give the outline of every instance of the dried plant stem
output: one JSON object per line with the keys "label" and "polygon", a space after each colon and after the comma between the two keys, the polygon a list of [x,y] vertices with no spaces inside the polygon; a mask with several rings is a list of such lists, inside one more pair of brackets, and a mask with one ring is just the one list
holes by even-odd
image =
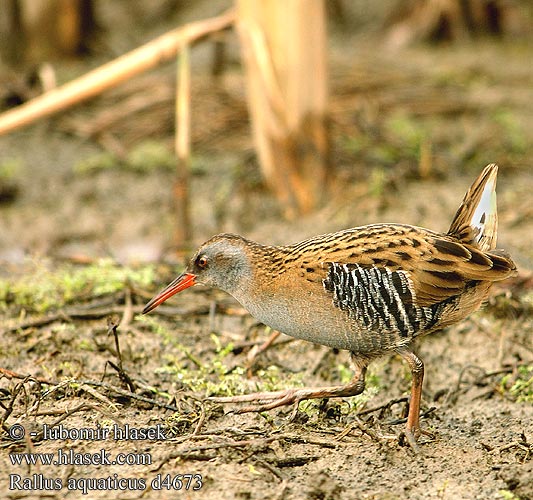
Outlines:
{"label": "dried plant stem", "polygon": [[212,33],[225,29],[232,25],[234,18],[234,11],[230,10],[217,17],[191,23],[173,30],[138,48],[62,86],[52,90],[12,110],[0,115],[0,135],[4,134],[44,117],[68,108],[73,105],[95,96],[110,88],[114,87],[136,75],[154,67],[161,63],[172,59],[184,45],[196,42]]}
{"label": "dried plant stem", "polygon": [[324,3],[320,1],[306,2],[299,0],[266,0],[259,2],[247,0],[237,0],[237,25],[243,52],[243,59],[246,69],[248,100],[254,138],[262,170],[266,181],[277,196],[288,217],[307,212],[317,205],[324,194],[324,187],[327,177],[328,142],[325,121],[327,97],[326,38]]}
{"label": "dried plant stem", "polygon": [[190,243],[192,235],[189,212],[189,175],[191,148],[191,114],[190,110],[191,84],[189,46],[184,44],[178,58],[177,72],[176,111],[175,124],[176,122],[175,148],[177,163],[176,179],[174,189],[174,199],[176,215],[175,242],[178,249],[187,249]]}

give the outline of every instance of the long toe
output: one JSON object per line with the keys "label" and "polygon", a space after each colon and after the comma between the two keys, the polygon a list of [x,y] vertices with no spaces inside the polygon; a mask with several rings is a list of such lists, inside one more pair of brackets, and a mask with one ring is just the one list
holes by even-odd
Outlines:
{"label": "long toe", "polygon": [[416,455],[420,453],[420,448],[417,442],[418,437],[420,433],[416,433],[412,430],[407,428],[400,434],[399,441],[402,446],[406,441]]}
{"label": "long toe", "polygon": [[280,391],[256,393],[246,395],[229,397],[210,397],[205,399],[213,402],[222,403],[234,403],[251,402],[255,401],[261,404],[247,406],[235,410],[234,413],[260,412],[269,410],[278,407],[292,404],[298,402],[303,399],[304,394],[300,394],[301,391],[293,389],[287,389],[289,390]]}
{"label": "long toe", "polygon": [[207,397],[206,400],[219,403],[240,403],[258,401],[256,402],[267,401],[271,401],[281,399],[285,397],[289,393],[293,392],[292,388],[287,390],[285,390],[266,392],[260,392],[236,396],[231,396],[219,397],[215,396]]}

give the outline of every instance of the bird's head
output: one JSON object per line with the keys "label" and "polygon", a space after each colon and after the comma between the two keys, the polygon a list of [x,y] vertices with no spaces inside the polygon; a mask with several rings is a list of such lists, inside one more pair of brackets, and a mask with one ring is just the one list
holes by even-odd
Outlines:
{"label": "bird's head", "polygon": [[143,314],[150,312],[173,295],[197,284],[201,284],[219,288],[233,295],[243,291],[246,286],[251,275],[249,249],[251,242],[239,236],[230,234],[220,234],[205,242],[197,251],[189,263],[185,271],[147,303],[143,310]]}

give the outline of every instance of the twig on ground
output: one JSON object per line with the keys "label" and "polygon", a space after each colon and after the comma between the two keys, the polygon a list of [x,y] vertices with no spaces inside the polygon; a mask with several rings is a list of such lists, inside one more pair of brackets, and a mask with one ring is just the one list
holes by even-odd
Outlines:
{"label": "twig on ground", "polygon": [[[115,416],[104,409],[86,402],[83,403],[71,409],[67,410],[58,418],[53,422],[47,425],[48,428],[52,428],[58,425],[62,422],[76,413],[81,411],[92,410],[96,412],[100,413],[116,422],[121,425],[123,425],[122,421]],[[37,433],[35,437],[34,442],[38,442],[42,440],[44,436],[43,429]]]}
{"label": "twig on ground", "polygon": [[488,449],[492,453],[497,453],[495,452],[501,453],[505,451],[509,450],[513,448],[517,448],[525,453],[523,460],[524,462],[529,459],[529,458],[533,452],[533,443],[529,443],[524,432],[522,432],[519,439],[508,444],[494,449]]}
{"label": "twig on ground", "polygon": [[287,441],[292,442],[304,444],[309,444],[333,449],[338,447],[340,445],[335,442],[317,439],[310,437],[303,437],[299,435],[293,434],[284,434],[280,435],[280,439],[283,439]]}
{"label": "twig on ground", "polygon": [[[197,459],[194,453],[218,449],[229,448],[246,448],[253,447],[256,449],[260,449],[265,447],[271,442],[279,439],[279,436],[271,436],[266,438],[247,440],[218,443],[210,443],[212,444],[194,446],[173,452],[164,457],[156,469],[151,470],[151,472],[157,472],[167,463],[172,460],[179,458]],[[202,460],[206,459],[201,455],[200,455]]]}
{"label": "twig on ground", "polygon": [[194,436],[198,435],[205,421],[206,416],[205,407],[202,403],[201,405],[200,415],[199,417],[194,430],[192,434],[192,436]]}
{"label": "twig on ground", "polygon": [[25,384],[30,378],[28,375],[23,381],[16,384],[13,390],[11,398],[7,406],[1,405],[5,409],[4,413],[0,419],[0,425],[4,430],[8,430],[5,424],[6,421],[9,417],[13,411],[15,402],[20,392],[25,392]]}
{"label": "twig on ground", "polygon": [[[385,422],[386,425],[397,425],[402,424],[407,422],[407,418],[401,418],[397,419]],[[420,418],[424,418],[433,413],[438,408],[436,407],[430,407],[429,409],[424,412],[420,413]]]}
{"label": "twig on ground", "polygon": [[252,372],[252,368],[258,356],[267,350],[276,340],[280,335],[282,333],[274,329],[266,341],[259,345],[255,344],[249,352],[248,351],[246,366],[247,377],[251,378],[253,374]]}
{"label": "twig on ground", "polygon": [[386,409],[390,409],[391,406],[396,404],[403,403],[408,401],[408,397],[402,397],[400,398],[394,399],[387,402],[379,406],[368,409],[358,411],[357,416],[365,415],[371,413],[381,410]]}
{"label": "twig on ground", "polygon": [[54,385],[57,383],[41,377],[36,377],[26,374],[22,374],[0,367],[0,374],[10,379],[14,378],[17,379],[25,380],[29,381],[33,381],[40,384]]}
{"label": "twig on ground", "polygon": [[[69,410],[66,410],[64,414],[57,418],[54,422],[46,427],[52,428],[56,426],[68,418],[72,415],[84,409],[90,407],[85,401],[83,403]],[[38,442],[42,440],[44,436],[44,430],[40,430],[34,437],[35,442]]]}
{"label": "twig on ground", "polygon": [[276,457],[265,459],[265,462],[272,463],[276,464],[279,468],[288,467],[299,467],[307,464],[311,462],[319,459],[321,457],[314,455],[316,456],[300,456],[286,457],[278,458]]}
{"label": "twig on ground", "polygon": [[[20,384],[24,385],[28,381],[51,386],[41,397],[38,401],[41,401],[48,396],[62,387],[72,384],[79,384],[81,388],[85,385],[90,386],[101,387],[121,396],[136,400],[173,411],[180,411],[176,406],[160,402],[154,399],[139,395],[130,391],[124,390],[102,381],[86,380],[79,380],[71,379],[59,382],[16,373],[6,369],[0,368],[0,373],[9,378],[14,378],[24,380]],[[30,413],[35,410],[35,405],[27,412]],[[22,390],[20,387],[18,391]],[[16,387],[19,387],[18,383]]]}
{"label": "twig on ground", "polygon": [[[119,340],[118,333],[118,328],[120,321],[117,316],[112,316],[107,318],[108,335],[113,334],[115,342],[116,354],[118,361],[118,366],[112,362],[108,361],[109,364],[118,372],[120,380],[127,385],[131,392],[133,392],[136,390],[136,386],[129,375],[124,371],[123,366]],[[130,310],[131,308],[131,298],[130,300]]]}
{"label": "twig on ground", "polygon": [[130,391],[125,390],[104,382],[89,380],[86,380],[77,382],[83,385],[86,384],[92,386],[101,387],[121,396],[125,397],[146,403],[172,411],[176,412],[180,410],[174,405],[166,404],[150,398],[136,394]]}
{"label": "twig on ground", "polygon": [[[0,330],[0,335],[4,335],[27,329],[40,327],[48,325],[57,321],[72,322],[72,320],[95,320],[114,315],[124,315],[125,311],[124,306],[107,306],[94,308],[90,306],[86,307],[81,306],[67,307],[60,311],[48,314],[40,317],[34,318],[7,326]],[[172,318],[176,316],[186,317],[209,314],[209,305],[201,305],[186,309],[178,307],[168,306],[159,307],[154,313],[160,316]],[[129,311],[132,316],[142,313],[143,305],[132,305]],[[223,314],[230,315],[241,315],[230,308],[222,309]]]}
{"label": "twig on ground", "polygon": [[[35,318],[16,324],[6,327],[0,332],[3,334],[13,333],[20,330],[24,330],[48,325],[57,321],[71,322],[74,319],[88,320],[95,319],[100,319],[115,314],[122,314],[124,310],[123,307],[113,306],[83,310],[78,307],[66,308],[62,311],[51,313],[45,316]],[[140,313],[142,310],[142,306],[135,306],[132,308],[134,313]]]}
{"label": "twig on ground", "polygon": [[117,405],[110,400],[105,396],[97,391],[93,388],[86,384],[82,384],[79,389],[87,393],[93,397],[100,402],[107,405],[115,410],[119,410],[118,409]]}
{"label": "twig on ground", "polygon": [[380,442],[381,438],[361,420],[357,418],[350,424],[339,434],[333,439],[339,441],[347,435],[356,428],[360,430],[364,434],[366,434],[375,441]]}
{"label": "twig on ground", "polygon": [[281,481],[283,481],[286,479],[284,474],[277,468],[265,460],[257,458],[256,457],[253,461],[253,462],[265,468]]}

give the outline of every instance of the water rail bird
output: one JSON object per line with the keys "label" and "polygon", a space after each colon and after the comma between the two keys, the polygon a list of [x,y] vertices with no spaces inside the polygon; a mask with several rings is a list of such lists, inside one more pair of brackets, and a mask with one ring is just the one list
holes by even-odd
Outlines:
{"label": "water rail bird", "polygon": [[497,227],[496,188],[497,166],[492,164],[486,167],[468,190],[446,234],[410,225],[387,223],[367,225],[318,236],[287,246],[263,245],[234,234],[219,234],[206,241],[193,256],[185,271],[151,300],[142,311],[146,314],[175,294],[198,283],[222,289],[233,296],[259,321],[290,336],[350,352],[355,374],[349,384],[329,387],[300,388],[230,397],[213,397],[208,399],[226,403],[257,402],[256,406],[247,406],[239,411],[261,411],[314,398],[349,397],[364,391],[366,369],[370,361],[385,354],[397,353],[408,363],[412,376],[411,396],[405,433],[413,443],[420,435],[419,418],[424,366],[412,348],[413,340],[459,322],[479,308],[488,295],[491,284],[516,274],[516,266],[505,251],[496,249]]}

